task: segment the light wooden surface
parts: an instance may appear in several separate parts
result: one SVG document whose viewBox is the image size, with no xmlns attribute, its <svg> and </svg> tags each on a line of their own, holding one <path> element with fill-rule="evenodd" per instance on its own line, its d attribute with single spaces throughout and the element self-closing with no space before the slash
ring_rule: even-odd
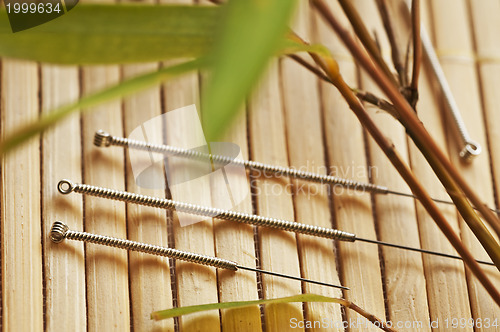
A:
<svg viewBox="0 0 500 332">
<path fill-rule="evenodd" d="M 500 113 L 497 106 L 500 102 L 500 96 L 494 87 L 500 85 L 500 44 L 496 42 L 496 37 L 500 29 L 500 21 L 497 19 L 500 14 L 500 3 L 497 1 L 488 0 L 477 3 L 470 7 L 471 11 L 473 36 L 475 43 L 478 60 L 482 97 L 482 101 L 484 109 L 484 120 L 486 129 L 494 180 L 496 191 L 500 190 L 500 128 L 494 125 L 500 122 Z M 500 206 L 500 198 L 497 194 L 497 206 Z"/>
<path fill-rule="evenodd" d="M 452 12 L 445 9 L 452 4 L 450 1 L 441 0 L 431 2 L 434 16 L 442 15 L 446 12 L 445 19 L 435 25 L 436 47 L 442 51 L 437 53 L 442 55 L 440 60 L 443 65 L 443 69 L 449 81 L 452 91 L 456 97 L 457 103 L 463 111 L 463 117 L 471 136 L 482 146 L 487 146 L 477 73 L 474 58 L 468 59 L 467 55 L 473 53 L 473 46 L 472 33 L 469 29 L 458 26 L 458 23 L 469 18 L 469 13 L 466 1 L 453 2 L 456 9 Z M 482 171 L 489 167 L 489 154 L 483 154 L 475 159 L 474 165 L 467 165 L 459 162 L 454 151 L 459 150 L 452 132 L 448 132 L 448 142 L 451 158 L 458 165 L 461 172 L 479 192 L 483 193 L 485 202 L 489 205 L 494 205 L 493 183 L 490 172 Z M 471 278 L 468 272 L 469 279 L 468 286 L 472 313 L 474 317 L 499 317 L 500 310 L 486 294 L 475 278 Z M 461 233 L 467 246 L 471 248 L 476 257 L 486 258 L 488 256 L 465 223 L 460 219 Z M 488 268 L 491 272 L 496 285 L 500 286 L 500 276 L 495 269 Z M 449 38 L 453 34 L 458 38 Z"/>
<path fill-rule="evenodd" d="M 41 140 L 42 144 L 41 154 L 42 158 L 42 223 L 44 234 L 48 234 L 53 220 L 63 220 L 70 228 L 83 229 L 83 213 L 82 198 L 77 196 L 65 198 L 60 195 L 57 190 L 57 183 L 62 178 L 66 178 L 81 182 L 81 156 L 82 152 L 81 139 L 80 116 L 75 114 L 58 126 L 44 134 Z M 83 242 L 66 243 L 61 246 L 54 245 L 47 237 L 43 237 L 45 264 L 44 274 L 46 291 L 46 330 L 51 331 L 69 330 L 78 331 L 84 331 L 87 327 L 85 273 L 85 255 Z M 79 97 L 79 80 L 78 67 L 61 67 L 50 65 L 44 65 L 41 69 L 42 99 L 42 113 L 75 99 Z M 50 252 L 59 252 L 56 256 Z"/>
<path fill-rule="evenodd" d="M 43 262 L 41 241 L 40 208 L 40 144 L 39 140 L 34 139 L 22 148 L 14 152 L 2 160 L 1 240 L 2 246 L 2 312 L 5 330 L 20 331 L 39 330 L 43 329 L 43 279 L 42 270 Z M 1 121 L 2 137 L 15 128 L 20 126 L 26 121 L 33 121 L 38 118 L 39 108 L 37 97 L 39 81 L 37 64 L 5 60 L 2 64 L 2 112 Z M 23 319 L 24 312 L 30 312 L 30 319 Z"/>
<path fill-rule="evenodd" d="M 174 319 L 157 322 L 150 319 L 151 312 L 165 308 L 172 307 L 172 296 L 169 259 L 148 255 L 130 252 L 129 257 L 129 269 L 132 322 L 134 329 L 148 331 L 160 331 L 174 329 Z M 155 244 L 169 247 L 169 219 L 166 211 L 127 203 L 127 234 L 129 239 L 136 241 Z M 127 135 L 148 120 L 161 115 L 162 111 L 161 102 L 161 92 L 159 87 L 125 99 L 123 104 L 124 124 L 124 131 Z M 139 193 L 150 196 L 165 197 L 164 183 L 160 183 L 159 188 L 149 189 L 142 188 L 136 184 L 135 178 L 129 162 L 127 162 L 126 175 L 127 179 L 126 186 L 127 191 Z M 123 68 L 123 76 L 126 78 L 157 69 L 159 64 L 145 64 L 143 65 L 130 65 Z M 159 142 L 163 140 L 162 131 L 157 132 L 149 132 L 148 139 L 152 142 Z M 126 156 L 127 160 L 132 160 L 129 152 Z M 158 298 L 156 294 L 164 294 Z"/>
<path fill-rule="evenodd" d="M 377 331 L 359 316 L 334 304 L 288 304 L 238 310 L 213 311 L 156 322 L 148 317 L 152 311 L 187 305 L 275 297 L 311 292 L 332 296 L 344 296 L 380 318 L 411 325 L 395 329 L 402 331 L 428 331 L 430 321 L 435 331 L 449 331 L 454 320 L 500 320 L 500 310 L 459 261 L 379 248 L 372 244 L 334 242 L 286 232 L 211 219 L 182 227 L 176 213 L 74 194 L 61 197 L 56 188 L 58 180 L 65 179 L 162 197 L 183 194 L 163 187 L 149 189 L 138 186 L 131 165 L 133 155 L 118 147 L 98 148 L 91 143 L 97 128 L 124 137 L 151 118 L 197 102 L 206 79 L 195 73 L 121 100 L 105 104 L 83 115 L 75 115 L 1 160 L 1 278 L 0 322 L 2 331 L 299 331 Z M 382 184 L 396 190 L 410 191 L 366 134 L 335 89 L 288 59 L 274 60 L 231 128 L 225 133 L 224 141 L 239 145 L 243 158 Z M 483 154 L 470 165 L 460 164 L 450 122 L 443 115 L 442 100 L 424 65 L 420 85 L 420 99 L 416 110 L 427 128 L 489 205 L 499 204 L 500 172 L 499 62 L 500 3 L 496 0 L 422 0 L 422 17 L 429 30 L 471 136 L 483 145 Z M 341 229 L 365 238 L 382 240 L 454 254 L 453 249 L 418 202 L 405 198 L 378 196 L 252 173 L 236 185 L 245 189 L 249 180 L 251 193 L 234 210 Z M 1 59 L 1 137 L 23 123 L 36 119 L 40 114 L 119 80 L 169 64 L 150 64 L 97 67 L 64 67 Z M 73 241 L 55 245 L 47 237 L 53 221 L 62 220 L 72 228 L 222 257 L 249 266 L 348 286 L 352 290 L 345 292 L 240 270 L 236 273 Z M 306 39 L 326 44 L 338 60 L 344 77 L 351 85 L 379 93 L 326 25 L 311 10 L 306 1 L 301 1 L 292 28 Z M 405 157 L 432 196 L 443 199 L 447 196 L 418 150 L 410 143 L 400 125 L 384 112 L 370 108 L 370 112 Z M 355 0 L 355 4 L 379 39 L 384 56 L 390 54 L 373 0 Z M 452 206 L 439 206 L 478 258 L 488 259 Z M 205 181 L 206 188 L 184 188 L 184 193 L 210 204 L 225 200 L 226 186 Z M 165 123 L 165 134 L 156 132 L 151 139 L 169 142 L 174 137 L 194 138 L 174 124 Z M 399 33 L 405 51 L 409 33 L 405 20 L 398 16 Z M 293 328 L 292 322 L 329 322 L 309 329 Z M 348 27 L 336 0 L 327 3 Z M 492 267 L 487 273 L 500 288 L 500 274 Z M 391 1 L 391 12 L 401 13 L 397 3 Z M 492 331 L 500 329 L 481 327 L 475 331 Z"/>
<path fill-rule="evenodd" d="M 367 163 L 366 155 L 360 151 L 365 151 L 363 129 L 338 91 L 330 84 L 322 82 L 320 86 L 326 148 L 329 167 L 334 175 L 351 178 L 363 182 L 369 182 L 370 173 L 377 169 L 366 167 Z M 341 267 L 341 279 L 344 284 L 348 283 L 352 291 L 345 292 L 346 298 L 365 308 L 370 307 L 371 312 L 379 317 L 386 317 L 380 264 L 379 259 L 379 251 L 370 244 L 366 243 L 349 243 L 337 242 Z M 335 227 L 353 233 L 365 238 L 376 238 L 376 234 L 370 194 L 362 192 L 353 192 L 338 186 L 332 186 L 330 190 L 330 195 L 333 200 Z M 316 31 L 316 41 L 324 43 L 338 60 L 344 79 L 352 85 L 358 85 L 358 72 L 351 57 L 338 38 L 331 36 L 331 31 L 320 19 L 319 15 L 315 15 Z M 356 321 L 359 317 L 354 313 L 346 310 L 346 322 Z M 378 330 L 374 327 L 363 327 L 352 326 L 352 331 L 371 330 Z M 341 12 L 340 6 L 336 1 L 330 5 L 335 12 Z M 348 19 L 343 15 L 339 15 L 346 24 Z"/>
<path fill-rule="evenodd" d="M 422 255 L 417 253 L 384 247 L 382 253 L 384 264 L 383 278 L 385 279 L 385 289 L 388 306 L 388 315 L 391 321 L 411 322 L 416 321 L 424 322 L 429 320 L 426 290 L 422 259 Z M 376 225 L 379 238 L 383 241 L 403 244 L 413 247 L 420 247 L 414 202 L 405 198 L 391 195 L 376 195 L 374 201 Z M 373 139 L 369 136 L 367 145 L 370 164 L 379 172 L 371 178 L 373 183 L 385 186 L 401 192 L 409 192 L 409 188 Z M 387 113 L 368 106 L 370 114 L 378 126 L 392 142 L 404 160 L 408 163 L 408 149 L 406 134 L 404 129 L 397 120 Z M 354 2 L 360 14 L 367 18 L 366 22 L 368 29 L 377 35 L 380 50 L 386 62 L 391 61 L 391 50 L 381 20 L 378 16 L 369 14 L 377 11 L 376 4 L 370 0 L 356 0 Z M 360 85 L 363 90 L 371 91 L 378 95 L 383 95 L 366 73 L 362 72 L 360 76 Z M 420 327 L 420 331 L 430 331 L 429 325 Z"/>
<path fill-rule="evenodd" d="M 285 129 L 285 122 L 280 88 L 279 69 L 277 61 L 270 65 L 267 76 L 253 96 L 250 102 L 250 121 L 251 156 L 253 160 L 259 160 L 263 162 L 283 166 L 288 166 L 288 160 Z M 258 228 L 258 243 L 261 268 L 296 276 L 300 275 L 299 259 L 297 249 L 297 240 L 295 235 L 284 231 L 265 228 Z M 255 186 L 256 214 L 288 220 L 294 219 L 293 201 L 290 192 L 290 183 L 288 179 L 261 176 L 261 180 L 253 177 L 252 182 Z M 264 318 L 268 332 L 281 328 L 287 329 L 289 320 L 293 318 L 303 319 L 302 307 L 298 304 L 283 304 L 279 305 L 266 306 L 264 310 Z M 300 282 L 263 275 L 262 280 L 262 294 L 264 298 L 273 298 L 293 295 L 301 291 Z"/>
</svg>

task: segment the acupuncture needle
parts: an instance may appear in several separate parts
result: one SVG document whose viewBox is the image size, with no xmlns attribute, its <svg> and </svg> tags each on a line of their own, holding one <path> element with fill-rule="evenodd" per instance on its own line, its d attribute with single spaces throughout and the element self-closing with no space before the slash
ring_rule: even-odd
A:
<svg viewBox="0 0 500 332">
<path fill-rule="evenodd" d="M 52 224 L 50 235 L 50 239 L 55 243 L 59 243 L 66 239 L 75 240 L 113 247 L 155 255 L 167 257 L 175 259 L 218 268 L 235 271 L 239 269 L 262 273 L 284 278 L 296 280 L 319 285 L 349 290 L 349 288 L 342 286 L 279 273 L 260 269 L 243 266 L 233 261 L 216 257 L 193 253 L 170 248 L 123 239 L 102 235 L 70 230 L 68 226 L 61 221 L 57 221 Z"/>
<path fill-rule="evenodd" d="M 286 231 L 304 234 L 319 237 L 349 242 L 360 241 L 385 246 L 439 256 L 449 258 L 462 260 L 460 256 L 442 253 L 429 250 L 405 246 L 376 240 L 372 240 L 358 237 L 355 234 L 335 229 L 306 224 L 268 217 L 227 210 L 171 200 L 169 199 L 149 196 L 133 193 L 84 184 L 74 183 L 66 179 L 62 179 L 58 184 L 58 188 L 59 192 L 66 195 L 72 192 L 131 203 L 158 208 L 173 210 L 180 212 L 201 216 L 211 217 L 248 224 L 279 229 Z M 494 265 L 494 263 L 485 261 L 477 260 L 478 263 L 489 265 Z"/>
<path fill-rule="evenodd" d="M 412 194 L 391 190 L 384 186 L 347 179 L 335 176 L 315 173 L 274 165 L 267 164 L 249 160 L 238 159 L 234 159 L 228 156 L 205 153 L 199 151 L 166 145 L 152 143 L 114 136 L 102 130 L 98 130 L 95 134 L 94 139 L 94 145 L 101 147 L 119 146 L 139 150 L 181 157 L 198 160 L 210 160 L 217 164 L 231 164 L 244 167 L 250 170 L 254 170 L 281 175 L 289 177 L 317 183 L 337 185 L 353 190 L 360 191 L 366 191 L 377 194 L 389 194 L 418 199 L 417 197 Z M 451 201 L 434 198 L 431 199 L 436 202 L 451 205 L 455 205 Z M 499 209 L 490 208 L 493 212 L 500 213 Z"/>
<path fill-rule="evenodd" d="M 425 56 L 426 55 L 433 73 L 443 94 L 446 105 L 450 115 L 456 128 L 457 132 L 460 137 L 462 145 L 459 155 L 462 160 L 469 162 L 481 153 L 482 149 L 480 144 L 472 140 L 462 117 L 457 103 L 454 97 L 443 70 L 440 64 L 440 62 L 424 24 L 421 24 L 420 29 L 420 37 Z M 406 0 L 407 9 L 411 11 L 411 0 Z"/>
</svg>

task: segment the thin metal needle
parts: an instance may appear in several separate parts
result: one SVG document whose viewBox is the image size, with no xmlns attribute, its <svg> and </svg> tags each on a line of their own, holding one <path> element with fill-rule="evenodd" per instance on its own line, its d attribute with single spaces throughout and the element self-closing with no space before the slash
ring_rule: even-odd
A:
<svg viewBox="0 0 500 332">
<path fill-rule="evenodd" d="M 420 33 L 422 46 L 431 66 L 432 71 L 438 82 L 441 89 L 450 114 L 452 118 L 459 136 L 462 142 L 462 148 L 459 155 L 462 160 L 470 162 L 472 159 L 480 154 L 482 150 L 480 144 L 472 140 L 469 134 L 449 85 L 431 41 L 423 24 L 422 23 Z M 406 0 L 407 8 L 411 10 L 411 0 Z"/>
<path fill-rule="evenodd" d="M 227 164 L 232 163 L 236 165 L 240 165 L 250 170 L 256 170 L 318 183 L 337 185 L 357 191 L 366 191 L 377 194 L 392 194 L 417 199 L 413 194 L 394 191 L 386 187 L 369 183 L 365 183 L 329 175 L 320 174 L 298 170 L 290 168 L 266 164 L 254 161 L 235 159 L 225 156 L 208 154 L 197 151 L 164 145 L 150 143 L 114 136 L 99 129 L 95 134 L 94 140 L 94 144 L 99 147 L 120 146 L 140 150 L 183 157 L 193 159 L 212 160 L 218 164 Z M 433 198 L 431 199 L 436 202 L 450 205 L 454 205 L 454 202 Z M 499 209 L 490 208 L 493 212 L 500 213 Z"/>
<path fill-rule="evenodd" d="M 235 271 L 242 269 L 299 281 L 347 290 L 349 290 L 348 287 L 317 281 L 299 277 L 253 268 L 240 265 L 236 262 L 220 258 L 187 252 L 175 249 L 128 240 L 90 233 L 70 230 L 67 225 L 57 220 L 51 227 L 50 238 L 54 243 L 59 243 L 66 239 L 76 240 L 98 244 L 123 249 L 172 258 L 180 260 L 192 262 L 197 264 L 204 265 Z"/>
<path fill-rule="evenodd" d="M 386 193 L 386 194 L 390 194 L 400 196 L 406 197 L 413 198 L 418 200 L 418 198 L 412 194 L 406 193 L 390 190 L 389 189 Z M 454 203 L 450 201 L 434 198 L 430 198 L 435 202 L 450 205 L 454 205 Z M 500 210 L 498 209 L 488 207 L 490 210 L 498 214 L 500 214 Z M 477 208 L 473 207 L 474 210 L 479 211 Z"/>
<path fill-rule="evenodd" d="M 289 275 L 286 275 L 274 272 L 263 270 L 260 269 L 247 267 L 238 265 L 237 267 L 241 269 L 252 271 L 254 272 L 258 272 L 275 276 L 291 279 L 310 283 L 326 286 L 339 288 L 347 290 L 351 290 L 348 287 L 335 285 L 318 281 L 315 281 L 307 279 L 301 277 L 297 277 Z"/>
<path fill-rule="evenodd" d="M 395 248 L 401 249 L 418 252 L 426 254 L 430 254 L 444 257 L 449 258 L 462 260 L 463 259 L 459 256 L 443 253 L 417 248 L 400 245 L 386 242 L 382 241 L 368 239 L 356 237 L 356 240 L 359 241 L 371 243 Z M 494 266 L 495 264 L 492 262 L 484 261 L 480 260 L 476 260 L 477 262 L 481 264 L 490 265 Z"/>
<path fill-rule="evenodd" d="M 353 242 L 357 240 L 379 244 L 407 250 L 457 259 L 462 259 L 461 257 L 422 249 L 404 246 L 380 241 L 357 238 L 355 234 L 331 228 L 328 228 L 280 219 L 248 214 L 239 212 L 203 206 L 161 198 L 154 197 L 116 190 L 95 186 L 83 184 L 77 184 L 65 179 L 60 181 L 58 185 L 58 190 L 63 194 L 68 194 L 72 192 L 137 204 L 159 208 L 163 208 L 196 215 L 205 216 L 254 225 L 280 229 L 286 231 L 349 242 Z M 482 261 L 477 261 L 478 263 L 492 265 L 493 263 Z"/>
</svg>

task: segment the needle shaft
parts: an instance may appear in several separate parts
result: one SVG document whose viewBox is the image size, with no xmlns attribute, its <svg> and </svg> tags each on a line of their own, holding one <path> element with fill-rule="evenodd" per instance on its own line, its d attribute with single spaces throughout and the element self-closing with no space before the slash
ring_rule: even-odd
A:
<svg viewBox="0 0 500 332">
<path fill-rule="evenodd" d="M 59 243 L 66 239 L 77 240 L 87 242 L 139 252 L 172 258 L 180 260 L 192 262 L 197 264 L 204 265 L 235 271 L 241 269 L 267 274 L 284 278 L 296 280 L 319 285 L 349 290 L 349 288 L 342 286 L 332 284 L 284 274 L 244 266 L 232 261 L 220 258 L 187 252 L 175 249 L 128 240 L 90 233 L 70 230 L 67 225 L 57 220 L 53 225 L 51 229 L 50 237 L 53 242 Z"/>
<path fill-rule="evenodd" d="M 335 176 L 303 171 L 286 167 L 266 164 L 258 162 L 238 159 L 234 159 L 228 156 L 218 155 L 214 155 L 193 150 L 185 149 L 166 145 L 156 144 L 114 136 L 99 129 L 94 136 L 94 145 L 101 147 L 117 146 L 126 147 L 134 149 L 199 160 L 210 160 L 217 164 L 229 164 L 240 165 L 250 170 L 259 171 L 308 181 L 325 184 L 336 185 L 347 188 L 352 190 L 369 192 L 377 194 L 389 194 L 418 199 L 417 197 L 410 193 L 394 191 L 384 186 L 347 179 Z M 444 204 L 454 205 L 453 201 L 432 198 L 433 201 Z M 500 213 L 500 209 L 490 208 L 493 212 Z"/>
<path fill-rule="evenodd" d="M 253 225 L 275 228 L 287 231 L 325 238 L 351 242 L 358 240 L 392 247 L 445 257 L 457 259 L 461 259 L 461 257 L 428 250 L 421 249 L 374 240 L 359 238 L 354 234 L 336 229 L 317 226 L 257 215 L 253 215 L 234 211 L 226 210 L 170 200 L 100 187 L 83 184 L 74 183 L 68 180 L 61 180 L 58 185 L 58 190 L 63 194 L 68 194 L 72 192 L 110 199 L 159 208 L 169 209 L 191 214 L 211 217 Z M 493 263 L 482 261 L 478 261 L 478 263 L 493 265 Z"/>
<path fill-rule="evenodd" d="M 443 253 L 433 251 L 429 250 L 411 247 L 386 242 L 382 241 L 368 239 L 356 237 L 356 240 L 359 241 L 385 246 L 417 252 L 439 256 L 448 258 L 461 260 L 463 259 L 459 256 Z M 494 266 L 495 264 L 491 262 L 479 260 L 475 260 L 479 263 L 482 264 L 490 265 Z"/>
</svg>

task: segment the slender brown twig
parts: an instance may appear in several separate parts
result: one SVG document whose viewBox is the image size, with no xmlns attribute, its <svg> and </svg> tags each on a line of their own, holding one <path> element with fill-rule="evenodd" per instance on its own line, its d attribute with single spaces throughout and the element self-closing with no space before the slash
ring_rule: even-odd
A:
<svg viewBox="0 0 500 332">
<path fill-rule="evenodd" d="M 360 99 L 377 107 L 382 110 L 387 112 L 397 119 L 398 117 L 397 111 L 395 109 L 392 104 L 388 102 L 388 101 L 377 96 L 372 93 L 355 88 L 350 88 L 356 95 Z M 310 71 L 318 77 L 323 80 L 329 83 L 332 83 L 328 77 L 320 70 L 309 62 L 298 55 L 292 54 L 288 56 L 302 66 Z"/>
<path fill-rule="evenodd" d="M 330 79 L 320 70 L 315 66 L 311 64 L 306 60 L 299 56 L 295 54 L 289 54 L 291 55 L 287 55 L 287 56 L 295 61 L 299 64 L 313 73 L 321 79 L 329 83 L 331 83 Z"/>
<path fill-rule="evenodd" d="M 338 0 L 342 8 L 354 29 L 359 39 L 368 52 L 379 66 L 386 76 L 391 82 L 395 86 L 399 86 L 393 74 L 383 59 L 382 55 L 376 43 L 372 38 L 362 19 L 359 14 L 356 10 L 353 5 L 352 0 Z"/>
<path fill-rule="evenodd" d="M 410 188 L 414 194 L 420 201 L 471 270 L 495 301 L 500 306 L 500 294 L 474 259 L 471 253 L 463 244 L 425 190 L 408 167 L 400 157 L 394 147 L 377 127 L 358 100 L 343 81 L 338 70 L 338 66 L 333 59 L 322 59 L 313 54 L 314 59 L 320 64 L 332 81 L 342 94 L 357 117 L 391 161 Z M 312 0 L 315 7 L 328 24 L 334 29 L 353 55 L 388 96 L 400 114 L 405 118 L 400 120 L 411 133 L 412 138 L 425 156 L 449 192 L 455 183 L 453 179 L 460 176 L 454 167 L 446 158 L 429 135 L 414 113 L 411 107 L 397 89 L 381 70 L 375 66 L 368 56 L 342 27 L 322 0 Z M 498 245 L 479 219 L 480 224 L 470 215 L 466 214 L 469 226 L 476 234 L 496 265 L 500 267 L 500 258 L 498 254 Z M 463 195 L 450 195 L 459 209 L 467 211 L 467 201 L 463 202 L 460 198 Z M 451 175 L 446 172 L 447 167 L 454 169 Z M 461 184 L 467 186 L 462 178 Z M 473 209 L 469 206 L 470 210 L 474 213 Z M 494 242 L 490 243 L 490 237 Z"/>
<path fill-rule="evenodd" d="M 377 0 L 376 2 L 382 21 L 385 30 L 391 47 L 391 53 L 392 61 L 398 75 L 400 85 L 403 89 L 408 86 L 408 80 L 405 67 L 401 59 L 401 53 L 399 49 L 399 45 L 396 40 L 395 34 L 392 23 L 387 6 L 385 0 Z"/>
<path fill-rule="evenodd" d="M 400 114 L 400 121 L 406 129 L 409 135 L 425 157 L 444 186 L 462 216 L 490 256 L 500 271 L 500 247 L 469 203 L 469 200 L 477 209 L 498 234 L 500 234 L 500 221 L 467 183 L 456 168 L 449 160 L 429 134 L 405 98 L 369 57 L 366 53 L 339 23 L 322 0 L 312 0 L 314 4 L 326 12 L 319 11 L 327 22 L 336 32 L 358 62 L 362 66 L 388 97 Z"/>
<path fill-rule="evenodd" d="M 420 25 L 420 0 L 413 0 L 411 9 L 412 27 L 413 53 L 413 60 L 412 77 L 410 87 L 410 95 L 408 100 L 411 106 L 415 109 L 418 98 L 418 86 L 420 69 L 421 65 L 422 51 L 422 47 L 420 35 L 421 30 Z"/>
<path fill-rule="evenodd" d="M 390 322 L 388 323 L 383 321 L 374 315 L 368 312 L 354 303 L 346 300 L 344 300 L 340 303 L 344 306 L 356 312 L 367 319 L 377 327 L 383 330 L 383 331 L 392 332 L 396 332 L 396 330 L 392 328 Z"/>
</svg>

